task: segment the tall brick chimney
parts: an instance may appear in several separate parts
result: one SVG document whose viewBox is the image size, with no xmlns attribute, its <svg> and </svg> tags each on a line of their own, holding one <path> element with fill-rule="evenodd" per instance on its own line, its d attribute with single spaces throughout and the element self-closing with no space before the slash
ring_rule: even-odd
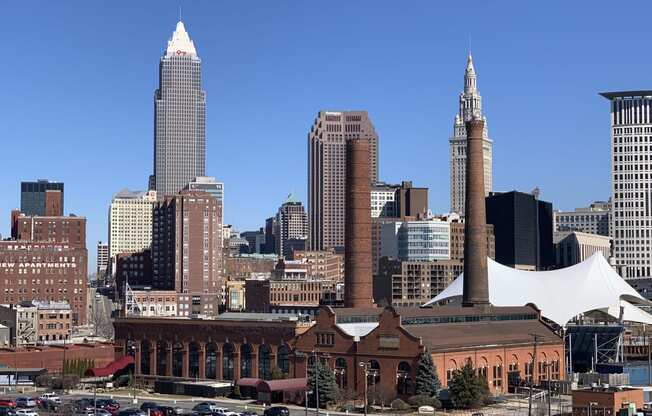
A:
<svg viewBox="0 0 652 416">
<path fill-rule="evenodd" d="M 345 292 L 344 301 L 345 307 L 373 307 L 372 286 L 371 226 L 370 176 L 369 163 L 369 156 L 370 148 L 369 141 L 365 139 L 348 139 L 346 147 L 346 178 L 345 201 Z"/>
<path fill-rule="evenodd" d="M 489 305 L 487 258 L 486 213 L 485 200 L 483 150 L 483 139 L 484 121 L 480 118 L 474 118 L 466 122 L 467 141 L 466 168 L 465 223 L 464 257 L 463 306 Z"/>
</svg>

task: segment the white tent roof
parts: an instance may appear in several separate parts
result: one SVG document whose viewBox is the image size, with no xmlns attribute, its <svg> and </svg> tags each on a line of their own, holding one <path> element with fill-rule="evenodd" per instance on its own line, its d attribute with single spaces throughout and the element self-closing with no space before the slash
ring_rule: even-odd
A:
<svg viewBox="0 0 652 416">
<path fill-rule="evenodd" d="M 575 316 L 590 311 L 601 309 L 615 317 L 619 317 L 621 305 L 624 312 L 624 320 L 639 322 L 652 323 L 652 316 L 628 302 L 648 305 L 652 304 L 644 298 L 613 270 L 601 253 L 597 253 L 581 263 L 563 269 L 536 272 L 519 270 L 500 264 L 488 258 L 489 301 L 496 306 L 521 306 L 531 303 L 541 310 L 543 316 L 562 326 Z M 463 286 L 463 273 L 442 292 L 425 305 L 429 305 L 452 297 L 462 296 Z"/>
</svg>

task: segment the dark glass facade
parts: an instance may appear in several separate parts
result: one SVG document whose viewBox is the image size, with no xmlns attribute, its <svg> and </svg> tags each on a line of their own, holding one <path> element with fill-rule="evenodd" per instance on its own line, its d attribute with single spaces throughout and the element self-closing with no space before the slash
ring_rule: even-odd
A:
<svg viewBox="0 0 652 416">
<path fill-rule="evenodd" d="M 536 199 L 533 195 L 520 192 L 513 191 L 502 193 L 492 193 L 486 199 L 487 223 L 494 226 L 496 254 L 495 260 L 504 265 L 544 270 L 553 267 L 555 262 L 553 246 L 553 215 L 551 203 Z"/>
<path fill-rule="evenodd" d="M 51 182 L 47 180 L 39 180 L 35 181 L 21 182 L 21 212 L 26 215 L 31 215 L 46 216 L 46 190 L 61 191 L 61 211 L 63 211 L 63 202 L 64 184 L 61 182 Z"/>
</svg>

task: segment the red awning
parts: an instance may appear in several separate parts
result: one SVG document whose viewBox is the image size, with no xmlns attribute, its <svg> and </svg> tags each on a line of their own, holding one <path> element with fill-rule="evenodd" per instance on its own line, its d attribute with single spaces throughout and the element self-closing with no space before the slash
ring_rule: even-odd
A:
<svg viewBox="0 0 652 416">
<path fill-rule="evenodd" d="M 105 367 L 88 369 L 85 374 L 85 376 L 90 377 L 106 377 L 114 375 L 117 372 L 124 369 L 129 365 L 134 363 L 134 358 L 130 355 L 126 355 L 121 358 L 111 363 Z"/>
<path fill-rule="evenodd" d="M 264 380 L 259 384 L 258 388 L 258 392 L 290 391 L 303 391 L 307 389 L 307 378 L 289 378 L 291 379 L 268 380 Z"/>
<path fill-rule="evenodd" d="M 263 381 L 262 380 L 258 378 L 242 378 L 238 380 L 236 384 L 241 387 L 252 387 L 257 389 L 259 384 Z"/>
</svg>

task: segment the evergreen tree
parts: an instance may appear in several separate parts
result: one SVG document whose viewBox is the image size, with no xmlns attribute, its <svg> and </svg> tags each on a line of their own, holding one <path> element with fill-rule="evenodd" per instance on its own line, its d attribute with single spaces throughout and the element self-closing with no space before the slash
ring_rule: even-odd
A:
<svg viewBox="0 0 652 416">
<path fill-rule="evenodd" d="M 340 397 L 340 393 L 334 373 L 326 366 L 319 362 L 315 365 L 311 365 L 308 371 L 309 385 L 309 389 L 313 392 L 310 396 L 310 401 L 312 406 L 315 406 L 317 387 L 314 381 L 318 380 L 319 407 L 324 407 L 329 404 L 336 403 Z"/>
<path fill-rule="evenodd" d="M 438 390 L 441 388 L 441 384 L 431 356 L 428 352 L 425 352 L 420 355 L 417 369 L 415 395 L 427 395 L 431 397 L 437 394 Z"/>
<path fill-rule="evenodd" d="M 480 406 L 489 394 L 489 391 L 486 379 L 477 375 L 470 361 L 462 368 L 454 371 L 448 386 L 451 394 L 451 398 L 455 407 L 462 408 L 471 408 Z"/>
<path fill-rule="evenodd" d="M 286 374 L 279 368 L 277 367 L 273 367 L 271 370 L 270 375 L 270 379 L 273 380 L 285 379 L 286 378 Z"/>
</svg>

